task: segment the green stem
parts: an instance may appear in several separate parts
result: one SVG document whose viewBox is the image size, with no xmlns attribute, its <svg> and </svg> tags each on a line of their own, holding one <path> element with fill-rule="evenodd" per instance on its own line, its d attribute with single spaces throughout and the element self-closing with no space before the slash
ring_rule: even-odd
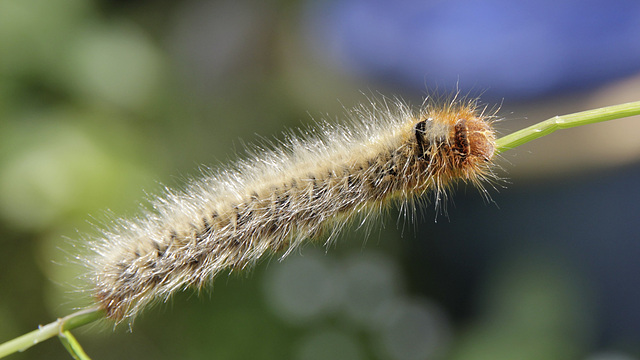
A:
<svg viewBox="0 0 640 360">
<path fill-rule="evenodd" d="M 524 129 L 515 132 L 501 138 L 496 141 L 496 152 L 499 153 L 510 150 L 528 142 L 549 134 L 559 129 L 565 129 L 595 123 L 637 115 L 640 115 L 640 101 L 634 102 L 595 109 L 561 116 L 557 116 Z"/>
<path fill-rule="evenodd" d="M 61 333 L 58 336 L 63 345 L 75 360 L 91 360 L 90 358 L 84 351 L 79 343 L 69 330 L 66 330 Z"/>
<path fill-rule="evenodd" d="M 52 337 L 57 336 L 65 331 L 73 329 L 95 321 L 104 317 L 104 312 L 96 307 L 79 311 L 57 320 L 49 324 L 43 326 L 39 326 L 37 330 L 32 331 L 19 337 L 1 344 L 0 345 L 0 358 L 16 352 L 21 352 L 39 343 Z"/>
</svg>

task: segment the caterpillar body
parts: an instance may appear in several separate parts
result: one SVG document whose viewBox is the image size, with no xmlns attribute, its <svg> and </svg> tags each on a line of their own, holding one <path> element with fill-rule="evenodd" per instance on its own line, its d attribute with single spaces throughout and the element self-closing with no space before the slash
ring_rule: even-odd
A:
<svg viewBox="0 0 640 360">
<path fill-rule="evenodd" d="M 95 300 L 108 317 L 118 322 L 132 318 L 153 301 L 166 301 L 176 290 L 207 285 L 222 271 L 232 271 L 252 265 L 265 254 L 282 252 L 286 255 L 305 239 L 331 238 L 349 221 L 357 217 L 368 218 L 395 201 L 406 204 L 433 190 L 437 199 L 456 181 L 471 182 L 482 187 L 482 181 L 493 178 L 492 165 L 495 147 L 495 134 L 491 124 L 494 117 L 479 109 L 475 100 L 454 100 L 441 106 L 425 102 L 417 112 L 401 101 L 356 109 L 351 114 L 351 122 L 346 125 L 323 124 L 298 136 L 291 136 L 278 147 L 256 148 L 248 158 L 190 183 L 184 191 L 170 191 L 153 202 L 153 210 L 136 219 L 121 220 L 92 244 L 92 256 L 85 261 L 91 266 L 89 274 Z"/>
</svg>

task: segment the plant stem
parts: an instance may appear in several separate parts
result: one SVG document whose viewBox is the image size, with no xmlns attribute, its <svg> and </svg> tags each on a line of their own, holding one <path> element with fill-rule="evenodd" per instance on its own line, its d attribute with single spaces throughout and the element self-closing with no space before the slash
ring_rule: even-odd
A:
<svg viewBox="0 0 640 360">
<path fill-rule="evenodd" d="M 66 330 L 61 333 L 58 336 L 63 345 L 75 360 L 91 360 L 90 358 L 84 351 L 79 343 L 69 330 Z"/>
<path fill-rule="evenodd" d="M 557 116 L 524 129 L 515 132 L 501 138 L 496 141 L 496 152 L 501 153 L 510 150 L 528 142 L 549 134 L 557 130 L 570 128 L 595 123 L 637 115 L 640 115 L 640 101 L 600 108 L 561 116 Z"/>
<path fill-rule="evenodd" d="M 37 344 L 52 337 L 57 336 L 64 331 L 73 329 L 100 319 L 104 317 L 104 312 L 98 308 L 94 307 L 76 312 L 43 326 L 39 326 L 38 329 L 30 332 L 12 340 L 6 342 L 0 345 L 0 358 L 16 352 L 20 352 L 25 350 L 32 346 Z"/>
</svg>

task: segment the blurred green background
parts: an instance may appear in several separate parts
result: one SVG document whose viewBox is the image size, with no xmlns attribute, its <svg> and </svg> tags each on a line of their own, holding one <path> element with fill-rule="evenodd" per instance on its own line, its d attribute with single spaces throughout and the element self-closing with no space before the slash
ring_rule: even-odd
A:
<svg viewBox="0 0 640 360">
<path fill-rule="evenodd" d="M 350 230 L 328 249 L 312 243 L 282 261 L 268 259 L 251 272 L 218 278 L 215 286 L 201 294 L 189 290 L 141 315 L 129 333 L 127 326 L 95 325 L 74 332 L 94 359 L 495 359 L 638 359 L 640 355 L 639 211 L 640 149 L 637 117 L 561 133 L 501 156 L 503 182 L 490 191 L 495 203 L 486 203 L 476 190 L 460 185 L 447 204 L 447 214 L 436 214 L 432 206 L 418 210 L 418 221 L 407 220 L 395 209 L 367 236 L 366 231 Z M 0 330 L 0 341 L 6 341 L 89 303 L 78 279 L 84 269 L 76 263 L 80 243 L 115 216 L 132 216 L 151 194 L 161 193 L 163 186 L 180 187 L 203 166 L 215 167 L 243 154 L 244 144 L 280 136 L 288 128 L 302 126 L 320 118 L 339 119 L 351 107 L 376 94 L 399 95 L 418 105 L 425 93 L 345 70 L 322 57 L 323 49 L 302 35 L 305 3 L 296 1 L 152 1 L 4 0 L 0 2 Z M 513 101 L 504 93 L 500 114 L 508 120 L 495 124 L 503 134 L 554 115 L 635 100 L 640 92 L 640 78 L 633 76 L 577 92 Z M 9 357 L 13 359 L 66 359 L 70 357 L 55 339 Z"/>
</svg>

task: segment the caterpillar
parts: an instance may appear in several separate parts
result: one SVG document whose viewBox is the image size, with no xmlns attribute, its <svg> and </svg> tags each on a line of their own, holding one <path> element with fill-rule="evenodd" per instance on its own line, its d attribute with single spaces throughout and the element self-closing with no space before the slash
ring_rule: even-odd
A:
<svg viewBox="0 0 640 360">
<path fill-rule="evenodd" d="M 248 151 L 247 156 L 226 167 L 208 172 L 179 191 L 167 189 L 164 194 L 151 201 L 154 208 L 133 219 L 119 220 L 90 244 L 91 253 L 85 261 L 90 267 L 88 275 L 94 299 L 107 316 L 117 322 L 133 318 L 146 306 L 158 301 L 167 301 L 175 292 L 191 287 L 202 287 L 212 282 L 218 273 L 241 270 L 253 265 L 265 255 L 276 253 L 288 254 L 306 239 L 332 239 L 349 221 L 371 219 L 393 203 L 406 206 L 425 198 L 426 193 L 433 193 L 437 203 L 457 181 L 472 183 L 485 192 L 483 184 L 497 178 L 494 174 L 495 133 L 492 124 L 496 118 L 495 113 L 479 106 L 477 99 L 454 99 L 441 103 L 426 99 L 418 110 L 399 100 L 386 100 L 357 108 L 349 112 L 350 121 L 340 125 L 320 124 L 295 134 L 291 133 L 278 145 L 257 146 Z"/>
</svg>

